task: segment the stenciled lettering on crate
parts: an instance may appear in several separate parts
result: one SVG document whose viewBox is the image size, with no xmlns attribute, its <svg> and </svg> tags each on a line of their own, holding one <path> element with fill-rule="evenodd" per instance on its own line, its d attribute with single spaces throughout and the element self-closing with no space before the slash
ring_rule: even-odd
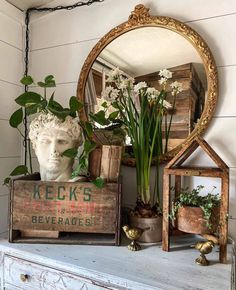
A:
<svg viewBox="0 0 236 290">
<path fill-rule="evenodd" d="M 11 204 L 10 231 L 20 232 L 25 230 L 48 231 L 53 231 L 73 233 L 87 233 L 110 234 L 117 235 L 120 221 L 120 183 L 106 183 L 104 188 L 100 189 L 90 182 L 50 182 L 31 180 L 15 180 L 12 185 L 11 192 Z"/>
</svg>

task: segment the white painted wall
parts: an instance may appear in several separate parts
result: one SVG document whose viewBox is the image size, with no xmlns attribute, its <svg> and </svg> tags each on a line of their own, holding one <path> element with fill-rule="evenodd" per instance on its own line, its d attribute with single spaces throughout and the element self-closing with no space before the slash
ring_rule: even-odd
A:
<svg viewBox="0 0 236 290">
<path fill-rule="evenodd" d="M 22 51 L 23 43 L 22 39 L 23 33 L 23 13 L 8 3 L 3 0 L 0 0 L 0 233 L 7 231 L 8 203 L 8 197 L 9 191 L 7 187 L 1 185 L 3 180 L 16 166 L 20 164 L 21 154 L 21 147 L 20 138 L 18 132 L 10 127 L 8 121 L 10 116 L 15 110 L 17 106 L 15 105 L 14 100 L 22 91 L 22 87 L 18 85 L 23 73 L 23 58 Z"/>
<path fill-rule="evenodd" d="M 235 99 L 236 83 L 236 31 L 235 27 L 236 21 L 236 0 L 230 0 L 191 0 L 174 1 L 170 0 L 128 0 L 105 0 L 104 3 L 99 3 L 69 11 L 60 11 L 34 16 L 31 28 L 31 41 L 30 68 L 31 74 L 38 80 L 49 74 L 54 74 L 58 84 L 56 96 L 60 101 L 67 102 L 70 96 L 75 94 L 80 71 L 86 57 L 91 49 L 104 34 L 117 25 L 127 20 L 135 5 L 141 2 L 151 8 L 151 15 L 167 15 L 185 22 L 200 33 L 209 45 L 215 57 L 219 72 L 220 82 L 220 91 L 218 105 L 212 122 L 204 137 L 230 167 L 231 182 L 230 191 L 230 213 L 234 219 L 229 222 L 231 234 L 236 238 L 236 194 L 235 190 L 236 166 L 236 137 L 235 133 L 236 125 L 236 103 Z M 124 179 L 124 194 L 126 198 L 126 203 L 131 203 L 134 190 L 130 185 L 131 175 L 126 169 Z M 194 159 L 195 163 L 210 164 L 202 154 L 198 154 Z M 53 1 L 53 5 L 74 3 L 74 0 L 62 1 Z M 212 180 L 205 179 L 203 183 L 210 186 Z M 197 179 L 193 181 L 194 185 Z"/>
</svg>

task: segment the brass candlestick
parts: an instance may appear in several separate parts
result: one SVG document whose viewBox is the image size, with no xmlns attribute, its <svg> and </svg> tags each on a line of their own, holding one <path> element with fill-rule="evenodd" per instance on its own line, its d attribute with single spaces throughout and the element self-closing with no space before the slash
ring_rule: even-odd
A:
<svg viewBox="0 0 236 290">
<path fill-rule="evenodd" d="M 132 251 L 136 251 L 141 250 L 141 245 L 135 241 L 137 240 L 137 239 L 141 237 L 141 236 L 144 231 L 143 229 L 137 228 L 129 228 L 129 226 L 127 225 L 125 225 L 122 227 L 127 237 L 127 238 L 131 240 L 131 243 L 128 245 L 128 249 Z"/>
</svg>

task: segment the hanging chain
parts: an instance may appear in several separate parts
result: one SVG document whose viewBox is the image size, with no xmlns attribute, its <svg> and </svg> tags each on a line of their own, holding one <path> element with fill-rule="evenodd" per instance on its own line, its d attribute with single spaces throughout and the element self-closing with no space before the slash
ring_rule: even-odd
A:
<svg viewBox="0 0 236 290">
<path fill-rule="evenodd" d="M 49 8 L 45 7 L 46 8 L 38 8 L 34 7 L 27 9 L 25 17 L 25 24 L 26 28 L 25 37 L 25 53 L 24 62 L 25 66 L 24 75 L 26 76 L 28 75 L 29 65 L 29 43 L 30 29 L 29 31 L 30 14 L 33 12 L 52 12 L 60 10 L 72 10 L 78 7 L 85 6 L 89 6 L 97 2 L 102 2 L 105 0 L 89 0 L 86 2 L 81 1 L 72 5 L 64 6 L 61 5 L 59 6 Z M 24 114 L 24 118 L 23 122 L 24 126 L 24 138 L 23 142 L 24 152 L 24 165 L 27 166 L 27 162 L 28 150 L 29 148 L 29 154 L 30 170 L 32 174 L 31 154 L 30 145 L 30 141 L 27 136 L 28 136 L 28 124 L 26 112 L 25 110 Z M 24 85 L 24 91 L 27 92 L 28 90 L 28 85 Z"/>
<path fill-rule="evenodd" d="M 24 75 L 26 76 L 28 75 L 29 59 L 29 29 L 30 11 L 28 10 L 26 11 L 25 22 L 26 29 L 25 38 L 25 55 L 24 59 L 25 67 Z M 28 128 L 27 119 L 26 108 L 24 111 L 24 117 L 23 121 L 24 127 L 24 138 L 23 142 L 24 152 L 24 165 L 27 166 L 27 162 L 28 150 L 27 142 L 29 145 L 28 138 Z M 26 92 L 28 91 L 28 87 L 26 84 L 24 87 L 24 91 Z M 30 169 L 30 170 L 32 174 L 32 165 Z M 29 150 L 30 156 L 31 154 L 31 152 Z M 29 157 L 31 160 L 31 156 Z M 31 165 L 31 162 L 30 163 Z"/>
</svg>

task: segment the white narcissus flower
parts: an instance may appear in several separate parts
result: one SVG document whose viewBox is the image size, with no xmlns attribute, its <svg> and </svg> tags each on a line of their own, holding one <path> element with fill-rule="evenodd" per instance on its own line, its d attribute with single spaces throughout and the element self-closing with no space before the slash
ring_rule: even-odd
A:
<svg viewBox="0 0 236 290">
<path fill-rule="evenodd" d="M 172 83 L 171 82 L 170 86 L 172 89 L 172 95 L 178 94 L 179 93 L 183 91 L 183 88 L 182 83 L 176 81 Z"/>
<path fill-rule="evenodd" d="M 106 112 L 105 115 L 107 119 L 111 113 L 117 110 L 117 109 L 114 108 L 111 104 L 111 102 L 102 98 L 97 98 L 97 105 L 95 105 L 95 109 L 94 107 L 95 113 L 96 113 L 102 110 L 104 111 L 105 110 Z M 106 110 L 105 109 L 102 105 L 105 101 L 107 103 L 107 107 Z"/>
<path fill-rule="evenodd" d="M 160 93 L 159 91 L 152 87 L 147 89 L 148 99 L 149 101 L 154 100 L 156 100 L 158 97 Z"/>
<path fill-rule="evenodd" d="M 112 101 L 116 100 L 119 95 L 119 90 L 117 89 L 113 89 L 109 95 L 108 100 L 108 101 Z"/>
<path fill-rule="evenodd" d="M 158 81 L 160 85 L 162 85 L 166 84 L 167 80 L 167 79 L 163 77 Z"/>
<path fill-rule="evenodd" d="M 101 95 L 102 95 L 102 98 L 106 99 L 104 100 L 112 101 L 116 99 L 118 97 L 119 91 L 118 89 L 115 89 L 111 86 L 107 86 L 104 91 L 103 91 Z"/>
<path fill-rule="evenodd" d="M 136 92 L 140 92 L 138 91 L 140 90 L 147 87 L 147 83 L 145 82 L 141 82 L 137 83 L 134 87 L 134 91 Z"/>
<path fill-rule="evenodd" d="M 118 88 L 122 90 L 127 89 L 127 84 L 125 80 L 122 80 L 121 83 L 118 84 Z"/>
<path fill-rule="evenodd" d="M 121 76 L 121 72 L 119 68 L 118 67 L 116 68 L 115 69 L 110 71 L 108 74 L 108 79 L 107 77 L 106 82 L 112 82 L 116 80 Z"/>
<path fill-rule="evenodd" d="M 129 88 L 133 88 L 134 78 L 128 78 L 126 79 L 121 79 L 123 80 L 119 83 L 118 88 L 122 90 L 127 89 L 129 86 Z"/>
<path fill-rule="evenodd" d="M 105 90 L 103 90 L 101 94 L 102 98 L 107 99 L 107 94 L 108 96 L 113 89 L 114 88 L 110 85 L 108 86 L 107 87 L 106 85 Z"/>
<path fill-rule="evenodd" d="M 173 108 L 172 107 L 172 106 L 168 101 L 164 100 L 163 101 L 163 106 L 167 109 Z"/>
<path fill-rule="evenodd" d="M 172 78 L 172 72 L 166 69 L 163 69 L 159 71 L 159 76 L 160 76 L 166 79 Z"/>
</svg>

